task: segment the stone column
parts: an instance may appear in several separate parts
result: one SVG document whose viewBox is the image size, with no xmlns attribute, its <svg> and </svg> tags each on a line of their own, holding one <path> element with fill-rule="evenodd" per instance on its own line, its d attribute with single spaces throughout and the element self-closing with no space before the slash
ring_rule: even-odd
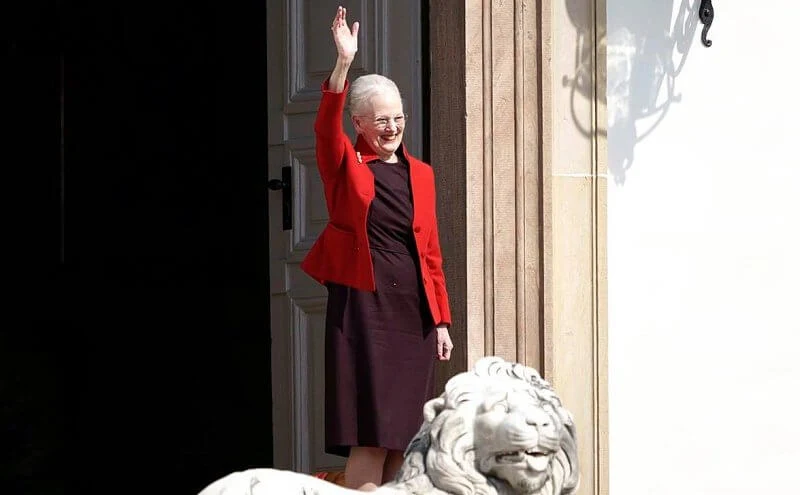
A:
<svg viewBox="0 0 800 495">
<path fill-rule="evenodd" d="M 583 480 L 581 494 L 607 494 L 606 412 L 605 207 L 605 61 L 603 37 L 605 22 L 605 0 L 430 0 L 430 152 L 437 178 L 439 222 L 454 319 L 452 333 L 456 347 L 452 362 L 439 368 L 439 386 L 455 373 L 469 368 L 483 355 L 496 355 L 537 368 L 554 386 L 576 417 Z"/>
<path fill-rule="evenodd" d="M 551 227 L 546 232 L 546 266 L 549 271 L 546 310 L 548 316 L 543 337 L 544 373 L 573 413 L 578 427 L 578 440 L 582 477 L 581 494 L 608 494 L 607 409 L 606 186 L 605 33 L 605 0 L 541 0 L 543 11 L 543 59 L 550 61 L 543 66 L 543 139 L 544 161 L 549 164 L 549 218 Z"/>
<path fill-rule="evenodd" d="M 449 2 L 431 1 L 431 160 L 437 173 L 439 210 L 447 274 L 456 316 L 452 330 L 459 348 L 451 367 L 452 372 L 469 368 L 483 355 L 496 355 L 542 369 L 542 330 L 544 326 L 544 227 L 546 169 L 542 161 L 539 21 L 534 1 L 483 1 Z"/>
</svg>

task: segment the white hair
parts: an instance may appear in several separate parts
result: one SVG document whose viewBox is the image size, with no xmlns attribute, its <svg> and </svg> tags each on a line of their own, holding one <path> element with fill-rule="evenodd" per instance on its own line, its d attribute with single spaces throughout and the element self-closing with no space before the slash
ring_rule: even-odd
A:
<svg viewBox="0 0 800 495">
<path fill-rule="evenodd" d="M 368 106 L 372 97 L 378 95 L 395 94 L 401 98 L 400 92 L 396 84 L 390 79 L 384 76 L 377 74 L 368 74 L 359 77 L 352 83 L 349 91 L 347 109 L 351 115 L 356 116 Z"/>
</svg>

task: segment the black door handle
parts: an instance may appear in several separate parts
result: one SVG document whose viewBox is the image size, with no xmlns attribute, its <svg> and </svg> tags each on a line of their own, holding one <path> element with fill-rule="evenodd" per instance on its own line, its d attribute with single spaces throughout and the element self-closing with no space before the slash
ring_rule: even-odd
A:
<svg viewBox="0 0 800 495">
<path fill-rule="evenodd" d="M 269 190 L 276 191 L 282 191 L 282 226 L 283 230 L 292 230 L 292 170 L 291 166 L 283 166 L 281 172 L 281 179 L 273 179 L 269 180 L 267 185 Z"/>
</svg>

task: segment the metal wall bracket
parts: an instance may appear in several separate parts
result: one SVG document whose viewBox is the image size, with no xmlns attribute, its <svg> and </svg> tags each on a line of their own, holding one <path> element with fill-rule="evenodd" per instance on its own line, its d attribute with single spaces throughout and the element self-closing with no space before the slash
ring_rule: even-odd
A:
<svg viewBox="0 0 800 495">
<path fill-rule="evenodd" d="M 714 18 L 714 8 L 711 0 L 701 0 L 699 11 L 700 22 L 704 25 L 701 38 L 703 43 L 706 47 L 710 47 L 712 45 L 712 41 L 706 38 Z"/>
</svg>

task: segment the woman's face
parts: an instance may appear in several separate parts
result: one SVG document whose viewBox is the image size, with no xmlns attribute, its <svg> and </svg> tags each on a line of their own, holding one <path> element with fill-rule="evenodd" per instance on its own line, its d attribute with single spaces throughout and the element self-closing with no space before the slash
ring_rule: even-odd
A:
<svg viewBox="0 0 800 495">
<path fill-rule="evenodd" d="M 406 122 L 401 99 L 396 93 L 387 92 L 373 96 L 365 107 L 358 115 L 353 117 L 354 128 L 372 148 L 381 159 L 388 159 L 393 155 L 401 143 Z"/>
</svg>

